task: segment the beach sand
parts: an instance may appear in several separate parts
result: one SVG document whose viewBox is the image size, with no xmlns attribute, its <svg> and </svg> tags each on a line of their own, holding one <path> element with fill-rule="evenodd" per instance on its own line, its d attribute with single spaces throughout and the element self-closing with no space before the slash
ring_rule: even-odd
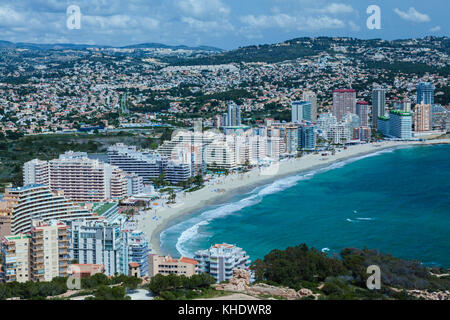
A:
<svg viewBox="0 0 450 320">
<path fill-rule="evenodd" d="M 421 142 L 410 142 L 388 141 L 383 142 L 351 146 L 335 154 L 326 156 L 310 154 L 297 159 L 291 159 L 279 162 L 277 165 L 261 170 L 257 168 L 246 173 L 234 174 L 220 178 L 212 182 L 207 183 L 204 188 L 192 193 L 185 193 L 177 198 L 177 203 L 171 207 L 158 208 L 156 211 L 152 210 L 146 212 L 139 222 L 139 227 L 147 236 L 150 239 L 152 247 L 152 253 L 157 254 L 162 254 L 160 247 L 160 233 L 175 219 L 191 213 L 196 212 L 209 205 L 225 203 L 230 197 L 238 192 L 242 189 L 251 189 L 261 185 L 267 184 L 284 177 L 297 173 L 309 171 L 328 166 L 334 163 L 378 152 L 382 150 L 404 146 L 413 145 L 422 145 L 446 143 L 450 143 L 450 140 L 432 140 Z"/>
</svg>

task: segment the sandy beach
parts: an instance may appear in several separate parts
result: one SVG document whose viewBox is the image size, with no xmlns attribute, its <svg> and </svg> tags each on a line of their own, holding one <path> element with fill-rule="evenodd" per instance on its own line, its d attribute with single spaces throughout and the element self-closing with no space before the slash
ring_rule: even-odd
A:
<svg viewBox="0 0 450 320">
<path fill-rule="evenodd" d="M 326 156 L 310 154 L 297 159 L 290 159 L 281 161 L 277 164 L 270 167 L 261 169 L 257 168 L 246 173 L 238 174 L 232 174 L 206 183 L 203 189 L 190 193 L 183 193 L 177 196 L 176 204 L 153 210 L 146 211 L 139 221 L 139 227 L 147 236 L 150 239 L 152 247 L 152 253 L 159 254 L 163 254 L 160 250 L 160 234 L 173 220 L 185 215 L 198 211 L 209 205 L 225 203 L 230 197 L 241 189 L 251 189 L 261 185 L 267 184 L 284 177 L 297 173 L 309 171 L 328 166 L 334 163 L 374 153 L 388 149 L 411 145 L 424 145 L 450 143 L 449 139 L 444 140 L 432 140 L 421 142 L 411 142 L 389 141 L 384 142 L 350 146 L 345 150 L 337 151 L 335 155 L 330 154 Z"/>
</svg>

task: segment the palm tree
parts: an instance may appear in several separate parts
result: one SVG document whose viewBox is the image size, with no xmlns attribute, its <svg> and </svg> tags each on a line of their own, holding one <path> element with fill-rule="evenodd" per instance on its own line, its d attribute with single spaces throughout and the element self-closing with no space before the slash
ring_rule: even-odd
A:
<svg viewBox="0 0 450 320">
<path fill-rule="evenodd" d="M 169 194 L 169 203 L 174 204 L 176 199 L 176 195 L 173 189 L 170 189 Z"/>
</svg>

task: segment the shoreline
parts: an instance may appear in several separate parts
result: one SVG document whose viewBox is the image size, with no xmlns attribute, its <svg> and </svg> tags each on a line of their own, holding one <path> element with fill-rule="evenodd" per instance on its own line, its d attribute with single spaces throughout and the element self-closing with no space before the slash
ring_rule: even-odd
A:
<svg viewBox="0 0 450 320">
<path fill-rule="evenodd" d="M 177 197 L 177 203 L 171 207 L 157 208 L 156 213 L 152 210 L 146 212 L 144 217 L 139 220 L 139 227 L 147 236 L 150 240 L 153 254 L 161 255 L 160 240 L 161 233 L 179 219 L 190 215 L 201 210 L 207 206 L 218 205 L 225 204 L 241 190 L 248 192 L 256 188 L 295 174 L 299 174 L 328 167 L 333 164 L 376 153 L 388 149 L 395 149 L 404 146 L 420 146 L 440 144 L 450 144 L 450 139 L 436 140 L 409 142 L 390 141 L 353 146 L 349 146 L 347 150 L 343 150 L 335 154 L 324 157 L 320 155 L 309 154 L 300 158 L 283 161 L 269 168 L 260 169 L 256 168 L 246 173 L 234 174 L 206 183 L 203 189 L 190 193 L 185 193 L 181 196 Z M 160 217 L 157 221 L 154 217 Z"/>
</svg>

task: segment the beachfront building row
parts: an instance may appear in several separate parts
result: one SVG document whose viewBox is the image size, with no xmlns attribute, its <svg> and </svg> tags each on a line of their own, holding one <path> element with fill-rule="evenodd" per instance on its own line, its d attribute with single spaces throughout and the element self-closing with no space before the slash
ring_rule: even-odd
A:
<svg viewBox="0 0 450 320">
<path fill-rule="evenodd" d="M 299 150 L 312 151 L 316 149 L 316 127 L 310 121 L 303 121 L 299 122 L 289 123 L 272 122 L 267 127 L 267 156 L 274 159 L 277 159 L 286 155 L 296 154 Z"/>
<path fill-rule="evenodd" d="M 342 117 L 342 121 L 338 122 L 336 117 L 330 113 L 322 113 L 318 119 L 317 124 L 319 131 L 319 135 L 324 139 L 334 144 L 347 144 L 353 142 L 370 141 L 371 135 L 371 128 L 361 124 L 367 121 L 361 121 L 361 117 L 357 114 L 347 113 Z M 364 120 L 367 116 L 367 109 L 362 112 L 360 108 L 360 113 Z M 361 106 L 368 106 L 364 104 L 358 104 Z"/>
<path fill-rule="evenodd" d="M 230 280 L 233 276 L 233 270 L 238 268 L 248 270 L 250 263 L 250 259 L 246 252 L 241 248 L 228 244 L 217 244 L 206 250 L 200 250 L 195 253 L 195 260 L 198 261 L 198 273 L 209 273 L 216 279 L 217 283 Z"/>
<path fill-rule="evenodd" d="M 69 241 L 67 235 L 67 226 L 63 223 L 54 220 L 48 223 L 41 220 L 33 220 L 31 232 L 27 234 L 21 233 L 17 235 L 4 236 L 1 240 L 1 249 L 2 267 L 0 273 L 0 278 L 2 282 L 11 282 L 15 281 L 20 282 L 33 281 L 37 282 L 50 281 L 56 277 L 63 277 L 67 276 L 69 261 Z"/>
<path fill-rule="evenodd" d="M 313 151 L 316 146 L 316 127 L 310 122 L 302 120 L 301 122 L 291 123 L 272 122 L 268 125 L 255 128 L 224 128 L 222 132 L 214 131 L 198 132 L 180 131 L 171 140 L 164 143 L 157 151 L 161 156 L 169 157 L 185 164 L 190 164 L 192 168 L 202 168 L 200 172 L 204 172 L 206 168 L 232 170 L 247 164 L 256 165 L 278 160 L 282 157 L 296 154 L 300 150 Z M 134 169 L 125 168 L 125 164 L 114 162 L 126 171 Z M 119 147 L 114 147 L 110 150 L 116 154 Z M 121 146 L 119 148 L 133 148 Z"/>
<path fill-rule="evenodd" d="M 24 164 L 23 175 L 24 186 L 32 184 L 42 184 L 49 185 L 52 191 L 63 191 L 65 196 L 69 199 L 74 201 L 93 202 L 101 202 L 109 200 L 120 200 L 130 195 L 129 192 L 139 192 L 142 188 L 142 181 L 135 176 L 127 178 L 127 174 L 117 166 L 113 166 L 95 159 L 89 159 L 85 152 L 70 152 L 60 155 L 58 159 L 48 161 L 32 160 Z"/>
<path fill-rule="evenodd" d="M 165 275 L 173 274 L 180 275 L 184 275 L 188 277 L 198 273 L 198 263 L 196 260 L 184 257 L 177 259 L 172 258 L 169 256 L 162 256 L 151 254 L 148 258 L 149 272 L 149 276 L 152 277 L 158 274 Z"/>
<path fill-rule="evenodd" d="M 139 150 L 134 146 L 128 146 L 119 143 L 108 148 L 108 160 L 111 165 L 114 165 L 120 168 L 127 173 L 135 174 L 143 179 L 144 183 L 150 183 L 152 179 L 159 178 L 160 175 L 164 175 L 166 181 L 174 184 L 186 181 L 192 176 L 190 164 L 184 163 L 180 161 L 176 161 L 170 160 L 166 157 L 148 150 Z"/>
</svg>

